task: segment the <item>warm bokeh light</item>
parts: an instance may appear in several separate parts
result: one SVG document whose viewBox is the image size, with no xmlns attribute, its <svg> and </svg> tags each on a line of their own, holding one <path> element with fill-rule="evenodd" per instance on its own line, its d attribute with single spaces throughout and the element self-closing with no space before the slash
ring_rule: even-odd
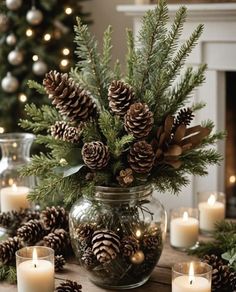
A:
<svg viewBox="0 0 236 292">
<path fill-rule="evenodd" d="M 68 55 L 70 54 L 70 50 L 68 48 L 64 48 L 62 51 L 63 55 L 67 56 Z"/>
<path fill-rule="evenodd" d="M 25 102 L 27 101 L 27 97 L 24 93 L 20 93 L 19 96 L 19 100 L 24 103 Z"/>
<path fill-rule="evenodd" d="M 65 9 L 65 13 L 68 15 L 72 14 L 73 11 L 71 7 L 66 7 Z"/>
<path fill-rule="evenodd" d="M 46 41 L 50 41 L 51 39 L 51 34 L 47 33 L 44 35 L 44 40 Z"/>
<path fill-rule="evenodd" d="M 5 130 L 4 128 L 0 126 L 0 134 L 2 134 L 6 131 Z"/>
<path fill-rule="evenodd" d="M 26 35 L 27 37 L 31 37 L 33 34 L 33 30 L 31 29 L 27 29 L 26 31 Z"/>
<path fill-rule="evenodd" d="M 32 60 L 36 62 L 36 61 L 40 60 L 39 59 L 38 55 L 33 55 Z"/>
<path fill-rule="evenodd" d="M 232 184 L 234 184 L 236 181 L 236 176 L 235 175 L 231 175 L 229 178 L 229 182 Z"/>
<path fill-rule="evenodd" d="M 60 63 L 62 67 L 64 67 L 68 66 L 69 62 L 67 59 L 63 59 L 63 61 L 62 59 Z"/>
</svg>

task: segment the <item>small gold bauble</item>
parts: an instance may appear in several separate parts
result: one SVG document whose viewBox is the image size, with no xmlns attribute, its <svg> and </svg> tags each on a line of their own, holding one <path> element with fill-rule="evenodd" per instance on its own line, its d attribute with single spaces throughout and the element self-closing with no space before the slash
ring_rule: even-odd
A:
<svg viewBox="0 0 236 292">
<path fill-rule="evenodd" d="M 145 257 L 143 252 L 140 250 L 138 251 L 133 255 L 130 257 L 131 262 L 134 264 L 140 264 L 144 261 Z"/>
</svg>

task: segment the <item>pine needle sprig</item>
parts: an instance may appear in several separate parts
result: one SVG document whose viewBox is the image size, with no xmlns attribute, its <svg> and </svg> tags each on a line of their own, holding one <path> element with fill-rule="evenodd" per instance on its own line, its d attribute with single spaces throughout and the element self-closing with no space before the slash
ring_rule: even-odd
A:
<svg viewBox="0 0 236 292">
<path fill-rule="evenodd" d="M 34 89 L 39 93 L 43 95 L 46 95 L 46 91 L 44 87 L 45 86 L 43 86 L 37 82 L 33 80 L 29 80 L 28 83 L 27 82 L 29 88 Z"/>
<path fill-rule="evenodd" d="M 134 41 L 134 38 L 132 30 L 128 29 L 127 29 L 126 33 L 127 37 L 127 42 L 128 52 L 126 57 L 127 65 L 127 73 L 126 82 L 129 84 L 133 84 L 134 76 L 134 67 L 136 56 Z"/>
<path fill-rule="evenodd" d="M 0 281 L 2 281 L 6 280 L 8 283 L 12 284 L 16 284 L 17 280 L 16 271 L 16 267 L 9 265 L 1 265 L 0 268 Z"/>
</svg>

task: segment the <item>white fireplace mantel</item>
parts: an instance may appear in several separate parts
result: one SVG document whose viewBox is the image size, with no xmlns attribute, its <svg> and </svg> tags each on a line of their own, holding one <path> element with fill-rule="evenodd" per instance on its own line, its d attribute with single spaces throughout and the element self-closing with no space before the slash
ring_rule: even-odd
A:
<svg viewBox="0 0 236 292">
<path fill-rule="evenodd" d="M 187 60 L 187 65 L 197 66 L 202 63 L 207 63 L 208 67 L 206 74 L 206 82 L 198 89 L 194 93 L 194 101 L 204 101 L 208 104 L 204 109 L 195 114 L 195 122 L 198 123 L 203 120 L 209 119 L 213 120 L 216 126 L 216 130 L 225 130 L 225 71 L 236 71 L 236 3 L 222 3 L 218 4 L 211 4 L 186 4 L 188 15 L 181 38 L 181 42 L 186 40 L 197 25 L 200 23 L 204 23 L 204 31 L 200 39 L 198 44 Z M 209 175 L 206 177 L 191 177 L 191 182 L 189 186 L 183 189 L 178 199 L 164 199 L 164 203 L 169 207 L 184 206 L 182 205 L 190 206 L 195 204 L 196 193 L 199 191 L 214 190 L 224 191 L 224 163 L 220 166 L 213 166 L 208 169 Z M 154 9 L 155 5 L 120 5 L 116 7 L 118 11 L 124 13 L 133 19 L 133 29 L 136 40 L 141 24 L 141 18 L 148 9 Z M 168 4 L 170 22 L 167 24 L 170 25 L 176 12 L 181 5 L 179 4 Z M 224 142 L 220 142 L 216 148 L 224 155 Z M 167 198 L 171 196 L 161 196 Z"/>
</svg>

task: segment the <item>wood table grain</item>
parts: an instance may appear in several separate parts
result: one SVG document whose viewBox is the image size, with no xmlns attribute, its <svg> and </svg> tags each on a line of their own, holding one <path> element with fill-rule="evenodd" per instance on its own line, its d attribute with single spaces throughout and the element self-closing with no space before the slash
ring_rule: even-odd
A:
<svg viewBox="0 0 236 292">
<path fill-rule="evenodd" d="M 182 252 L 177 251 L 171 248 L 169 244 L 169 240 L 168 237 L 161 257 L 148 282 L 142 286 L 138 288 L 133 289 L 130 291 L 141 292 L 147 291 L 150 292 L 158 292 L 156 291 L 165 292 L 171 292 L 171 268 L 173 264 L 182 261 L 189 261 L 196 258 L 189 256 Z M 66 264 L 64 272 L 56 274 L 56 286 L 61 280 L 68 279 L 78 281 L 83 287 L 82 292 L 108 292 L 113 290 L 103 289 L 96 286 L 87 279 L 86 274 L 81 267 L 72 260 L 71 259 L 70 263 Z M 0 292 L 16 292 L 17 290 L 16 285 L 10 285 L 6 283 L 0 283 Z"/>
</svg>

